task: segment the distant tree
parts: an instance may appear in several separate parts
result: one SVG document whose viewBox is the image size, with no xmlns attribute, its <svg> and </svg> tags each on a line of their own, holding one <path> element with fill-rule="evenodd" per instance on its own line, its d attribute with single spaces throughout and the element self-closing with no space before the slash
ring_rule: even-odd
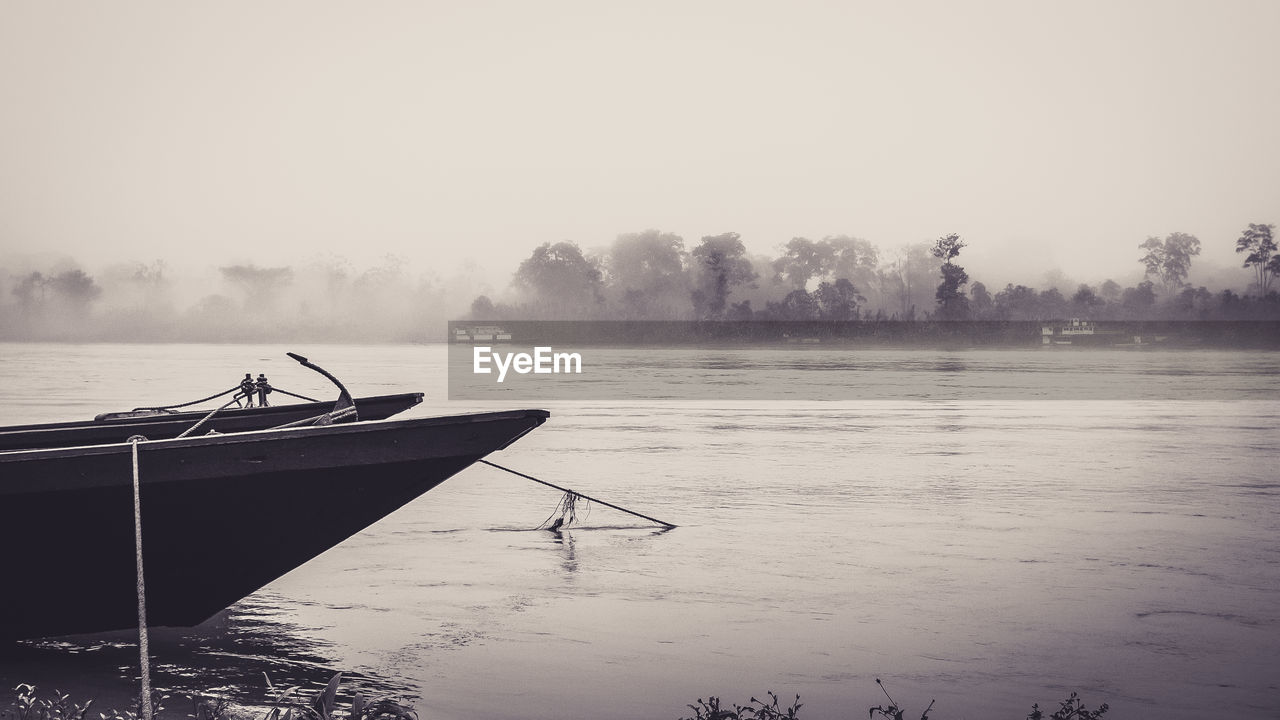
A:
<svg viewBox="0 0 1280 720">
<path fill-rule="evenodd" d="M 1087 315 L 1106 303 L 1088 284 L 1080 284 L 1077 290 L 1071 298 L 1071 303 L 1074 311 L 1083 315 Z"/>
<path fill-rule="evenodd" d="M 699 318 L 716 319 L 723 317 L 728 297 L 736 287 L 752 283 L 758 276 L 745 256 L 745 247 L 737 233 L 730 232 L 715 236 L 704 236 L 699 244 L 691 253 L 695 289 L 691 294 L 695 311 Z"/>
<path fill-rule="evenodd" d="M 957 257 L 966 244 L 956 233 L 941 237 L 936 241 L 931 250 L 932 254 L 944 263 L 949 263 Z"/>
<path fill-rule="evenodd" d="M 817 242 L 801 237 L 795 237 L 785 245 L 783 254 L 771 264 L 777 277 L 783 280 L 796 289 L 806 289 L 808 283 L 811 279 L 824 276 L 830 269 L 834 258 L 834 253 L 830 243 L 822 241 Z"/>
<path fill-rule="evenodd" d="M 819 305 L 813 295 L 802 289 L 798 289 L 790 292 L 781 302 L 773 303 L 768 303 L 768 313 L 772 318 L 780 320 L 811 320 L 819 318 Z"/>
<path fill-rule="evenodd" d="M 975 317 L 984 318 L 989 316 L 994 306 L 994 300 L 984 284 L 980 282 L 974 282 L 970 288 L 970 301 L 972 312 Z"/>
<path fill-rule="evenodd" d="M 611 297 L 618 299 L 623 306 L 621 314 L 629 318 L 668 317 L 676 314 L 686 301 L 690 287 L 686 266 L 688 257 L 683 240 L 679 235 L 648 230 L 643 232 L 618 236 L 610 249 L 606 264 Z"/>
<path fill-rule="evenodd" d="M 943 262 L 940 269 L 942 282 L 937 287 L 936 296 L 940 317 L 945 320 L 966 319 L 969 315 L 968 299 L 961 288 L 970 280 L 964 269 L 952 262 L 966 245 L 957 233 L 939 238 L 931 250 L 931 254 Z"/>
<path fill-rule="evenodd" d="M 1202 286 L 1197 289 L 1186 287 L 1175 299 L 1174 306 L 1181 316 L 1192 319 L 1208 317 L 1213 300 L 1213 296 L 1206 287 Z"/>
<path fill-rule="evenodd" d="M 1118 302 L 1121 298 L 1123 288 L 1113 280 L 1108 279 L 1103 282 L 1099 288 L 1099 293 L 1102 298 L 1109 302 Z"/>
<path fill-rule="evenodd" d="M 489 320 L 496 319 L 494 313 L 495 309 L 494 304 L 490 298 L 485 295 L 480 295 L 472 301 L 470 308 L 470 318 L 477 320 Z"/>
<path fill-rule="evenodd" d="M 1056 287 L 1052 287 L 1039 294 L 1039 303 L 1041 315 L 1046 318 L 1061 318 L 1067 316 L 1069 312 L 1069 304 L 1067 300 Z"/>
<path fill-rule="evenodd" d="M 860 238 L 842 235 L 824 238 L 824 242 L 831 248 L 831 266 L 825 275 L 829 278 L 847 278 L 856 286 L 866 288 L 871 286 L 879 258 L 879 250 L 868 241 Z"/>
<path fill-rule="evenodd" d="M 243 311 L 235 301 L 225 295 L 215 294 L 204 296 L 184 312 L 184 323 L 189 328 L 195 328 L 201 337 L 217 340 L 243 339 L 244 332 Z"/>
<path fill-rule="evenodd" d="M 940 270 L 940 262 L 932 254 L 932 245 L 922 242 L 907 245 L 899 250 L 893 260 L 884 265 L 877 273 L 881 302 L 885 304 L 892 304 L 896 300 L 897 310 L 892 314 L 899 319 L 914 319 L 915 313 L 912 307 L 928 302 L 933 292 L 933 282 Z"/>
<path fill-rule="evenodd" d="M 753 319 L 754 313 L 752 309 L 750 300 L 745 300 L 738 303 L 731 303 L 725 319 L 739 321 Z"/>
<path fill-rule="evenodd" d="M 53 274 L 46 274 L 36 271 L 23 275 L 11 290 L 17 301 L 17 315 L 11 318 L 3 317 L 4 306 L 0 304 L 0 325 L 6 326 L 2 334 L 33 339 L 71 339 L 81 336 L 88 329 L 90 304 L 102 295 L 102 289 L 91 276 L 79 269 L 71 269 Z"/>
<path fill-rule="evenodd" d="M 841 278 L 833 282 L 822 282 L 814 292 L 813 297 L 817 304 L 820 317 L 825 320 L 844 321 L 857 319 L 859 305 L 867 300 L 847 278 Z"/>
<path fill-rule="evenodd" d="M 1040 314 L 1039 299 L 1039 294 L 1035 289 L 1022 285 L 1016 285 L 1008 284 L 1005 289 L 998 292 L 995 297 L 996 314 L 1002 319 L 1017 320 L 1036 320 L 1043 319 Z"/>
<path fill-rule="evenodd" d="M 1044 272 L 1042 281 L 1039 286 L 1046 289 L 1057 288 L 1061 293 L 1062 288 L 1069 288 L 1073 283 L 1061 268 L 1054 267 Z"/>
<path fill-rule="evenodd" d="M 807 289 L 814 279 L 833 281 L 842 277 L 868 288 L 874 280 L 878 251 L 866 240 L 849 236 L 829 236 L 818 242 L 801 237 L 794 238 L 783 247 L 783 253 L 770 265 L 775 272 L 775 279 L 786 283 L 794 289 Z"/>
<path fill-rule="evenodd" d="M 49 279 L 39 272 L 35 271 L 23 277 L 12 291 L 19 301 L 20 306 L 26 311 L 43 302 L 46 296 Z"/>
<path fill-rule="evenodd" d="M 411 291 L 411 282 L 406 275 L 407 259 L 393 254 L 386 254 L 379 264 L 364 269 L 352 282 L 352 290 L 362 299 L 373 299 L 391 292 L 400 297 Z"/>
<path fill-rule="evenodd" d="M 1140 261 L 1146 268 L 1145 276 L 1149 278 L 1154 277 L 1160 282 L 1166 294 L 1170 295 L 1181 287 L 1190 270 L 1192 258 L 1200 253 L 1200 242 L 1195 236 L 1175 231 L 1163 240 L 1155 237 L 1150 237 L 1138 247 L 1147 251 Z"/>
<path fill-rule="evenodd" d="M 905 273 L 901 272 L 901 259 L 895 259 L 889 266 L 877 269 L 876 274 L 876 285 L 879 291 L 881 310 L 888 306 L 895 318 L 898 310 L 905 312 L 909 294 L 906 282 Z"/>
<path fill-rule="evenodd" d="M 244 291 L 246 305 L 251 309 L 271 307 L 279 293 L 293 281 L 293 270 L 288 267 L 260 268 L 255 265 L 249 264 L 220 267 L 220 272 L 226 280 Z"/>
<path fill-rule="evenodd" d="M 1269 291 L 1272 279 L 1280 274 L 1280 254 L 1277 254 L 1277 246 L 1274 240 L 1272 231 L 1275 226 L 1271 224 L 1250 224 L 1237 241 L 1236 253 L 1247 253 L 1243 267 L 1253 267 L 1256 274 L 1256 283 L 1263 296 Z"/>
<path fill-rule="evenodd" d="M 48 279 L 48 286 L 66 306 L 81 312 L 92 301 L 101 295 L 102 290 L 89 275 L 78 269 L 72 269 L 58 274 Z"/>
<path fill-rule="evenodd" d="M 102 277 L 102 283 L 105 287 L 104 294 L 110 297 L 110 306 L 114 309 L 128 308 L 130 321 L 139 324 L 149 323 L 153 326 L 164 318 L 172 317 L 177 311 L 172 295 L 173 279 L 168 276 L 166 263 L 160 259 L 148 264 L 137 262 L 123 263 L 107 268 Z"/>
<path fill-rule="evenodd" d="M 140 285 L 153 288 L 161 286 L 166 282 L 165 273 L 168 265 L 162 260 L 157 260 L 150 265 L 138 263 L 134 266 L 133 277 L 134 281 Z"/>
<path fill-rule="evenodd" d="M 1154 283 L 1149 280 L 1145 280 L 1133 288 L 1127 288 L 1122 292 L 1121 304 L 1132 317 L 1139 318 L 1149 317 L 1151 309 L 1155 303 Z"/>
<path fill-rule="evenodd" d="M 1225 318 L 1233 318 L 1240 316 L 1243 303 L 1243 299 L 1236 293 L 1229 289 L 1224 289 L 1219 295 L 1217 300 L 1220 311 Z"/>
<path fill-rule="evenodd" d="M 575 243 L 565 241 L 554 244 L 544 243 L 533 251 L 530 257 L 523 261 L 517 269 L 513 281 L 517 287 L 532 293 L 540 312 L 558 317 L 570 317 L 587 315 L 602 302 L 602 273 L 597 264 L 586 257 Z"/>
</svg>

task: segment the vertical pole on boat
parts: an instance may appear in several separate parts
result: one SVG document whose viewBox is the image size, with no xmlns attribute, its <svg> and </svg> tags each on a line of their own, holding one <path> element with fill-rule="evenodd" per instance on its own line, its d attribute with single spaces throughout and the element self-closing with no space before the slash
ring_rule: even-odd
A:
<svg viewBox="0 0 1280 720">
<path fill-rule="evenodd" d="M 142 549 L 140 492 L 140 479 L 138 453 L 138 442 L 147 439 L 139 434 L 129 438 L 132 454 L 132 476 L 137 597 L 141 686 L 140 708 L 144 720 L 152 720 L 152 711 L 150 677 L 148 632 L 146 617 L 144 568 Z"/>
</svg>

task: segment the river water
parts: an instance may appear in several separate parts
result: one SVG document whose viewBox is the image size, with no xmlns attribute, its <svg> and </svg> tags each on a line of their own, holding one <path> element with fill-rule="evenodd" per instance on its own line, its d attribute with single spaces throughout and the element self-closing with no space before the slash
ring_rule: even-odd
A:
<svg viewBox="0 0 1280 720">
<path fill-rule="evenodd" d="M 912 388 L 901 368 L 946 369 L 949 386 L 1109 366 L 1126 378 L 1115 399 L 1073 399 L 1062 393 L 1036 400 L 975 394 L 825 401 L 821 386 L 849 381 L 824 361 L 806 370 L 815 350 L 725 351 L 748 374 L 754 361 L 804 374 L 811 390 L 789 398 L 654 400 L 645 390 L 610 399 L 543 402 L 553 417 L 492 460 L 680 526 L 667 532 L 601 506 L 579 507 L 579 522 L 560 536 L 534 529 L 555 511 L 559 493 L 490 468 L 476 466 L 196 629 L 152 636 L 158 684 L 179 694 L 203 691 L 254 704 L 266 698 L 266 682 L 319 684 L 335 671 L 348 672 L 351 686 L 407 698 L 424 718 L 677 718 L 708 694 L 743 703 L 772 689 L 785 700 L 801 695 L 803 719 L 859 717 L 885 700 L 875 678 L 915 717 L 934 699 L 932 718 L 1024 718 L 1034 702 L 1049 708 L 1076 690 L 1090 707 L 1109 702 L 1114 718 L 1276 718 L 1280 704 L 1280 355 L 1205 351 L 867 351 L 862 366 Z M 294 349 L 337 374 L 358 395 L 421 390 L 429 397 L 411 416 L 493 409 L 494 402 L 448 401 L 443 346 L 61 345 L 0 344 L 1 424 L 88 418 L 105 410 L 192 399 L 234 385 L 245 372 L 266 372 L 278 387 L 329 398 L 325 382 L 283 357 Z M 128 633 L 21 644 L 0 651 L 0 685 L 31 682 L 123 708 L 134 689 L 136 653 Z M 646 350 L 678 367 L 686 350 Z M 666 383 L 703 383 L 696 371 L 670 374 Z"/>
</svg>

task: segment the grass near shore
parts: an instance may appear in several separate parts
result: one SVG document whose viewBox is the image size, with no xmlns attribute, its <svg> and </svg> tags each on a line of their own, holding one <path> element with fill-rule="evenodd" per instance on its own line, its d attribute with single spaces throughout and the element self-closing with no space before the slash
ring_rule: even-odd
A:
<svg viewBox="0 0 1280 720">
<path fill-rule="evenodd" d="M 797 720 L 802 703 L 798 694 L 792 703 L 783 706 L 774 692 L 768 692 L 768 702 L 752 697 L 747 705 L 724 705 L 719 697 L 711 696 L 706 700 L 698 699 L 696 704 L 687 705 L 694 713 L 692 717 L 683 717 L 679 720 Z M 1105 703 L 1094 710 L 1088 709 L 1074 691 L 1068 698 L 1060 703 L 1059 709 L 1046 716 L 1037 703 L 1033 705 L 1025 720 L 1100 720 L 1110 709 Z M 878 677 L 876 682 L 890 704 L 870 707 L 867 716 L 873 720 L 878 716 L 884 720 L 905 720 L 908 711 L 893 700 Z M 931 700 L 920 716 L 920 720 L 930 720 L 930 714 L 934 709 L 935 702 Z"/>
<path fill-rule="evenodd" d="M 393 699 L 366 699 L 358 691 L 344 707 L 337 698 L 342 675 L 335 674 L 324 689 L 308 696 L 297 686 L 277 688 L 266 678 L 271 704 L 265 708 L 251 708 L 233 704 L 224 699 L 195 698 L 190 709 L 180 716 L 197 720 L 418 720 L 417 712 Z M 14 688 L 16 697 L 7 708 L 0 707 L 0 720 L 141 720 L 141 706 L 122 711 L 94 712 L 92 699 L 80 704 L 56 690 L 51 694 L 40 694 L 34 686 L 22 684 Z M 714 695 L 687 706 L 694 714 L 679 720 L 797 720 L 803 704 L 798 694 L 792 703 L 783 704 L 774 692 L 768 692 L 768 702 L 752 697 L 746 705 L 726 704 Z M 1106 703 L 1091 711 L 1074 692 L 1049 716 L 1035 703 L 1025 720 L 1098 720 L 1110 710 Z M 887 720 L 906 720 L 907 712 L 889 694 L 880 679 L 875 680 L 889 704 L 868 708 L 868 718 Z M 178 716 L 179 710 L 169 710 L 164 706 L 171 696 L 155 693 L 152 698 L 152 716 L 157 718 Z M 929 720 L 935 704 L 932 700 L 920 716 L 920 720 Z"/>
</svg>

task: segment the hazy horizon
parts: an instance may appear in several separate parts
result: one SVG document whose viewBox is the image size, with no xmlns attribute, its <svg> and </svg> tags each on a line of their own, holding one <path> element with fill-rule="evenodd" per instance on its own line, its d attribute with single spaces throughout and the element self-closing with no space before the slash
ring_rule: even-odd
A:
<svg viewBox="0 0 1280 720">
<path fill-rule="evenodd" d="M 223 258 L 198 259 L 177 254 L 172 256 L 99 258 L 91 253 L 82 256 L 59 252 L 0 252 L 0 292 L 31 271 L 49 275 L 71 269 L 82 269 L 97 281 L 158 264 L 185 305 L 205 296 L 227 292 L 221 268 L 239 265 L 267 268 L 282 267 L 305 273 L 341 268 L 352 278 L 393 266 L 404 281 L 432 284 L 451 283 L 467 295 L 457 301 L 454 317 L 461 318 L 473 299 L 482 294 L 501 301 L 519 302 L 527 297 L 512 284 L 516 268 L 534 249 L 533 244 L 511 257 L 495 257 L 483 265 L 467 258 L 452 267 L 432 264 L 430 258 L 410 258 L 390 252 L 360 264 L 350 256 L 329 252 L 304 253 L 276 264 L 260 262 L 245 254 L 230 254 Z M 1055 287 L 1069 295 L 1080 283 L 1096 287 L 1107 279 L 1125 286 L 1137 285 L 1144 277 L 1136 245 L 1128 263 L 1110 268 L 1098 266 L 1090 276 L 1073 276 L 1057 265 L 1030 269 L 1024 276 L 1012 267 L 996 265 L 995 270 L 981 264 L 989 254 L 967 245 L 957 262 L 968 270 L 974 283 L 983 283 L 992 293 L 1012 283 L 1043 291 Z M 1250 288 L 1252 270 L 1240 267 L 1240 263 L 1214 264 L 1212 248 L 1206 245 L 1204 255 L 1193 259 L 1187 284 L 1194 287 L 1205 285 L 1215 292 L 1228 289 L 1242 293 Z M 754 261 L 770 260 L 783 254 L 775 247 L 758 252 L 743 238 Z M 888 264 L 904 247 L 878 248 L 882 264 Z M 771 271 L 766 265 L 756 268 L 763 273 L 756 284 L 769 285 Z M 597 257 L 608 257 L 608 246 L 584 246 Z M 695 248 L 700 238 L 684 238 L 686 251 Z M 0 297 L 0 307 L 14 303 L 13 297 Z M 495 268 L 509 265 L 511 269 L 504 274 Z"/>
<path fill-rule="evenodd" d="M 1271 2 L 979 3 L 647 3 L 642 6 L 568 2 L 471 6 L 423 3 L 177 6 L 151 0 L 120 5 L 9 2 L 0 7 L 0 88 L 8 101 L 0 133 L 0 256 L 68 255 L 91 267 L 161 259 L 173 266 L 205 267 L 239 262 L 278 267 L 332 254 L 371 266 L 388 254 L 444 276 L 471 262 L 501 286 L 534 246 L 568 239 L 587 249 L 606 246 L 619 234 L 655 228 L 687 239 L 737 231 L 751 254 L 770 254 L 793 237 L 857 236 L 887 249 L 959 232 L 969 243 L 963 261 L 980 276 L 1035 279 L 1053 269 L 1086 283 L 1139 268 L 1137 247 L 1146 237 L 1191 232 L 1205 244 L 1200 266 L 1239 266 L 1233 242 L 1247 224 L 1280 221 L 1280 102 L 1271 29 L 1280 25 L 1280 5 Z"/>
</svg>

